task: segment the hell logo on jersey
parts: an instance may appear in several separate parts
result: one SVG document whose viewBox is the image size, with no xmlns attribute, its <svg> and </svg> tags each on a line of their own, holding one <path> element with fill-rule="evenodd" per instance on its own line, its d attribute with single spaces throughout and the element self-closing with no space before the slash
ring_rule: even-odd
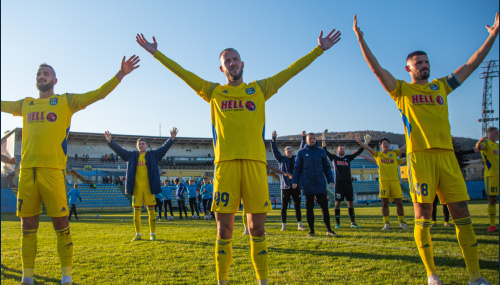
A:
<svg viewBox="0 0 500 285">
<path fill-rule="evenodd" d="M 251 95 L 255 93 L 255 89 L 252 87 L 248 88 L 246 88 L 245 91 L 248 95 Z"/>
<path fill-rule="evenodd" d="M 394 160 L 392 159 L 381 159 L 381 162 L 384 163 L 394 163 Z"/>
<path fill-rule="evenodd" d="M 57 119 L 57 114 L 53 113 L 54 112 L 49 112 L 46 116 L 47 121 L 50 122 L 55 122 Z"/>
<path fill-rule="evenodd" d="M 438 94 L 435 98 L 433 95 L 428 95 L 419 94 L 415 95 L 412 95 L 412 104 L 415 105 L 419 105 L 423 104 L 428 105 L 432 105 L 436 104 L 436 103 L 440 105 L 444 105 L 444 99 L 439 95 Z"/>
<path fill-rule="evenodd" d="M 58 101 L 58 98 L 50 98 L 49 103 L 51 105 L 57 105 Z"/>
<path fill-rule="evenodd" d="M 34 121 L 44 121 L 45 119 L 45 118 L 43 110 L 42 112 L 32 112 L 28 113 L 27 120 L 28 123 L 30 123 Z"/>
</svg>

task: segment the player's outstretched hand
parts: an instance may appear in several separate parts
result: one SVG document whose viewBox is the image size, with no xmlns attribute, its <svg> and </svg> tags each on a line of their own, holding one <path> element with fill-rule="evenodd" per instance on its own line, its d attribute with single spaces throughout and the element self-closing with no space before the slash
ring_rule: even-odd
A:
<svg viewBox="0 0 500 285">
<path fill-rule="evenodd" d="M 354 138 L 356 142 L 361 143 L 361 138 L 359 134 L 355 134 L 355 138 Z"/>
<path fill-rule="evenodd" d="M 323 36 L 323 31 L 321 31 L 319 36 L 318 39 L 318 46 L 324 51 L 326 51 L 327 50 L 340 41 L 340 35 L 341 35 L 340 31 L 338 31 L 335 33 L 334 34 L 335 30 L 334 28 L 325 38 L 321 37 Z"/>
<path fill-rule="evenodd" d="M 322 140 L 326 140 L 327 136 L 326 138 L 328 131 L 328 129 L 325 129 L 322 134 Z"/>
<path fill-rule="evenodd" d="M 355 33 L 358 39 L 359 40 L 363 38 L 363 33 L 357 25 L 357 15 L 355 14 L 353 18 L 353 30 Z"/>
<path fill-rule="evenodd" d="M 158 48 L 157 50 L 158 45 L 154 36 L 153 37 L 153 43 L 148 42 L 145 38 L 143 34 L 142 33 L 136 35 L 136 40 L 140 46 L 141 46 L 147 51 L 151 54 L 153 55 L 157 52 Z"/>
<path fill-rule="evenodd" d="M 272 139 L 275 140 L 276 140 L 277 136 L 277 134 L 275 130 L 273 130 L 272 135 Z"/>
<path fill-rule="evenodd" d="M 292 183 L 292 188 L 295 189 L 297 189 L 297 185 L 295 182 L 293 185 Z"/>
<path fill-rule="evenodd" d="M 124 60 L 127 58 L 124 56 L 121 63 L 121 67 L 119 71 L 116 76 L 120 82 L 121 80 L 122 82 L 123 77 L 130 73 L 134 70 L 138 68 L 140 65 L 136 65 L 138 64 L 140 60 L 138 56 L 134 55 L 127 60 Z"/>
<path fill-rule="evenodd" d="M 105 131 L 104 135 L 107 141 L 110 142 L 112 138 L 111 133 L 109 131 Z"/>
<path fill-rule="evenodd" d="M 302 136 L 305 137 L 306 135 L 306 131 L 302 131 Z"/>
<path fill-rule="evenodd" d="M 171 137 L 171 139 L 174 140 L 178 132 L 178 129 L 176 127 L 172 127 L 174 128 L 170 131 Z"/>
<path fill-rule="evenodd" d="M 498 35 L 499 31 L 499 13 L 497 12 L 495 17 L 495 21 L 493 25 L 491 27 L 487 25 L 486 26 L 487 29 L 489 33 L 495 36 Z"/>
<path fill-rule="evenodd" d="M 292 177 L 292 174 L 288 173 L 284 174 L 290 178 L 288 179 L 292 179 L 293 175 Z"/>
</svg>

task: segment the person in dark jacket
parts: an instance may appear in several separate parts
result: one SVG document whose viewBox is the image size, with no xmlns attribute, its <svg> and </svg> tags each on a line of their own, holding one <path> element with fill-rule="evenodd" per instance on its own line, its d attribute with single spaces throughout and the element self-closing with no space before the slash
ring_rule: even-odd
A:
<svg viewBox="0 0 500 285">
<path fill-rule="evenodd" d="M 156 205 L 155 194 L 161 193 L 161 184 L 158 163 L 164 156 L 173 143 L 178 131 L 175 127 L 170 131 L 171 137 L 161 147 L 155 150 L 146 151 L 148 143 L 142 138 L 137 139 L 137 147 L 138 151 L 128 151 L 122 148 L 113 140 L 109 131 L 106 131 L 104 135 L 109 145 L 127 164 L 125 194 L 133 195 L 132 203 L 134 208 L 134 223 L 136 231 L 136 235 L 132 241 L 141 240 L 141 222 L 140 217 L 142 204 L 147 206 L 149 216 L 150 232 L 150 240 L 156 241 L 155 232 L 156 217 L 154 207 Z"/>
<path fill-rule="evenodd" d="M 286 175 L 280 174 L 281 202 L 281 215 L 282 227 L 281 231 L 286 231 L 287 209 L 289 204 L 292 197 L 293 201 L 295 210 L 295 214 L 298 224 L 298 230 L 305 230 L 302 225 L 300 204 L 301 200 L 301 191 L 299 186 L 296 190 L 292 188 L 292 178 Z M 285 148 L 285 155 L 284 157 L 278 149 L 276 141 L 277 135 L 276 131 L 273 131 L 271 144 L 272 152 L 274 157 L 278 163 L 280 170 L 286 173 L 293 173 L 294 164 L 296 156 L 293 153 L 293 149 L 290 145 Z M 302 143 L 300 149 L 304 147 Z M 303 132 L 303 136 L 305 136 L 305 132 Z"/>
<path fill-rule="evenodd" d="M 314 236 L 314 197 L 316 197 L 322 211 L 323 218 L 327 231 L 326 236 L 337 236 L 331 229 L 330 222 L 330 217 L 328 209 L 326 182 L 328 181 L 330 188 L 333 188 L 333 177 L 329 160 L 326 154 L 325 150 L 317 147 L 315 134 L 309 133 L 306 138 L 306 145 L 304 149 L 298 151 L 296 160 L 294 166 L 292 181 L 292 188 L 297 189 L 300 182 L 306 199 L 307 220 L 310 230 L 309 236 Z"/>
</svg>

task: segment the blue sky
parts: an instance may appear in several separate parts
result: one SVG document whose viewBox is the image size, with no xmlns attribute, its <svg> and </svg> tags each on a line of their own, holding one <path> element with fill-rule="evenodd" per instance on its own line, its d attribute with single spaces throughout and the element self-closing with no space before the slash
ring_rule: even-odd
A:
<svg viewBox="0 0 500 285">
<path fill-rule="evenodd" d="M 44 61 L 51 64 L 57 72 L 58 81 L 55 93 L 82 93 L 96 89 L 117 73 L 123 55 L 139 54 L 141 67 L 131 73 L 108 97 L 73 115 L 71 130 L 79 132 L 102 132 L 108 130 L 115 134 L 158 135 L 160 123 L 162 136 L 169 136 L 168 130 L 175 126 L 180 129 L 179 137 L 211 137 L 210 109 L 208 104 L 196 95 L 185 83 L 164 67 L 136 43 L 135 35 L 142 32 L 149 39 L 155 35 L 161 51 L 184 67 L 206 80 L 225 83 L 225 77 L 219 70 L 218 54 L 225 48 L 232 47 L 238 50 L 245 64 L 244 80 L 248 82 L 269 77 L 282 70 L 315 47 L 320 30 L 327 32 L 334 27 L 342 32 L 342 40 L 285 85 L 266 104 L 266 138 L 270 139 L 272 130 L 277 130 L 278 135 L 299 134 L 302 130 L 319 132 L 327 128 L 331 131 L 375 130 L 404 133 L 400 116 L 393 101 L 383 89 L 364 61 L 352 28 L 352 17 L 356 13 L 367 43 L 383 67 L 399 79 L 411 80 L 404 69 L 406 55 L 415 50 L 425 50 L 429 55 L 432 78 L 445 76 L 467 61 L 488 36 L 485 25 L 492 25 L 499 6 L 498 1 L 240 1 L 47 1 L 1 1 L 1 99 L 8 101 L 39 96 L 34 83 L 37 66 Z M 481 137 L 480 113 L 484 80 L 479 78 L 482 70 L 478 69 L 450 97 L 450 120 L 453 135 L 474 138 Z M 1 113 L 1 133 L 23 125 L 21 118 Z M 498 117 L 499 83 L 497 77 L 493 82 L 493 104 Z M 486 60 L 499 58 L 498 38 Z"/>
</svg>

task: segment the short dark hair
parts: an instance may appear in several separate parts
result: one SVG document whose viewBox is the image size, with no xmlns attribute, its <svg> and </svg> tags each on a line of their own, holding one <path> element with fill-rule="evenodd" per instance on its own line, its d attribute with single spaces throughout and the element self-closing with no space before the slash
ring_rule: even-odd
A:
<svg viewBox="0 0 500 285">
<path fill-rule="evenodd" d="M 53 71 L 54 77 L 54 78 L 56 77 L 56 73 L 53 67 L 49 65 L 46 63 L 42 63 L 41 65 L 40 63 L 39 69 L 43 67 L 47 67 L 51 69 Z"/>
<path fill-rule="evenodd" d="M 492 126 L 487 129 L 487 133 L 490 133 L 496 130 L 498 131 L 498 128 L 497 128 L 493 126 Z"/>
<path fill-rule="evenodd" d="M 179 178 L 175 178 L 174 181 L 176 183 L 180 182 L 180 179 Z"/>
<path fill-rule="evenodd" d="M 219 59 L 220 61 L 220 59 L 225 52 L 231 51 L 235 51 L 238 55 L 238 57 L 239 55 L 241 60 L 241 57 L 238 51 L 233 48 L 227 48 L 225 49 L 220 53 Z"/>
<path fill-rule="evenodd" d="M 414 57 L 414 56 L 423 55 L 427 55 L 427 53 L 423 51 L 415 51 L 409 54 L 408 55 L 406 59 L 406 62 L 410 59 Z"/>
<path fill-rule="evenodd" d="M 380 139 L 379 144 L 380 145 L 382 145 L 382 143 L 384 140 L 388 142 L 390 145 L 390 140 L 387 138 L 384 137 Z"/>
<path fill-rule="evenodd" d="M 78 188 L 78 183 L 74 183 L 73 187 L 76 188 Z"/>
<path fill-rule="evenodd" d="M 137 141 L 138 144 L 140 141 L 144 141 L 147 145 L 147 141 L 146 140 L 142 138 L 138 138 Z"/>
</svg>

